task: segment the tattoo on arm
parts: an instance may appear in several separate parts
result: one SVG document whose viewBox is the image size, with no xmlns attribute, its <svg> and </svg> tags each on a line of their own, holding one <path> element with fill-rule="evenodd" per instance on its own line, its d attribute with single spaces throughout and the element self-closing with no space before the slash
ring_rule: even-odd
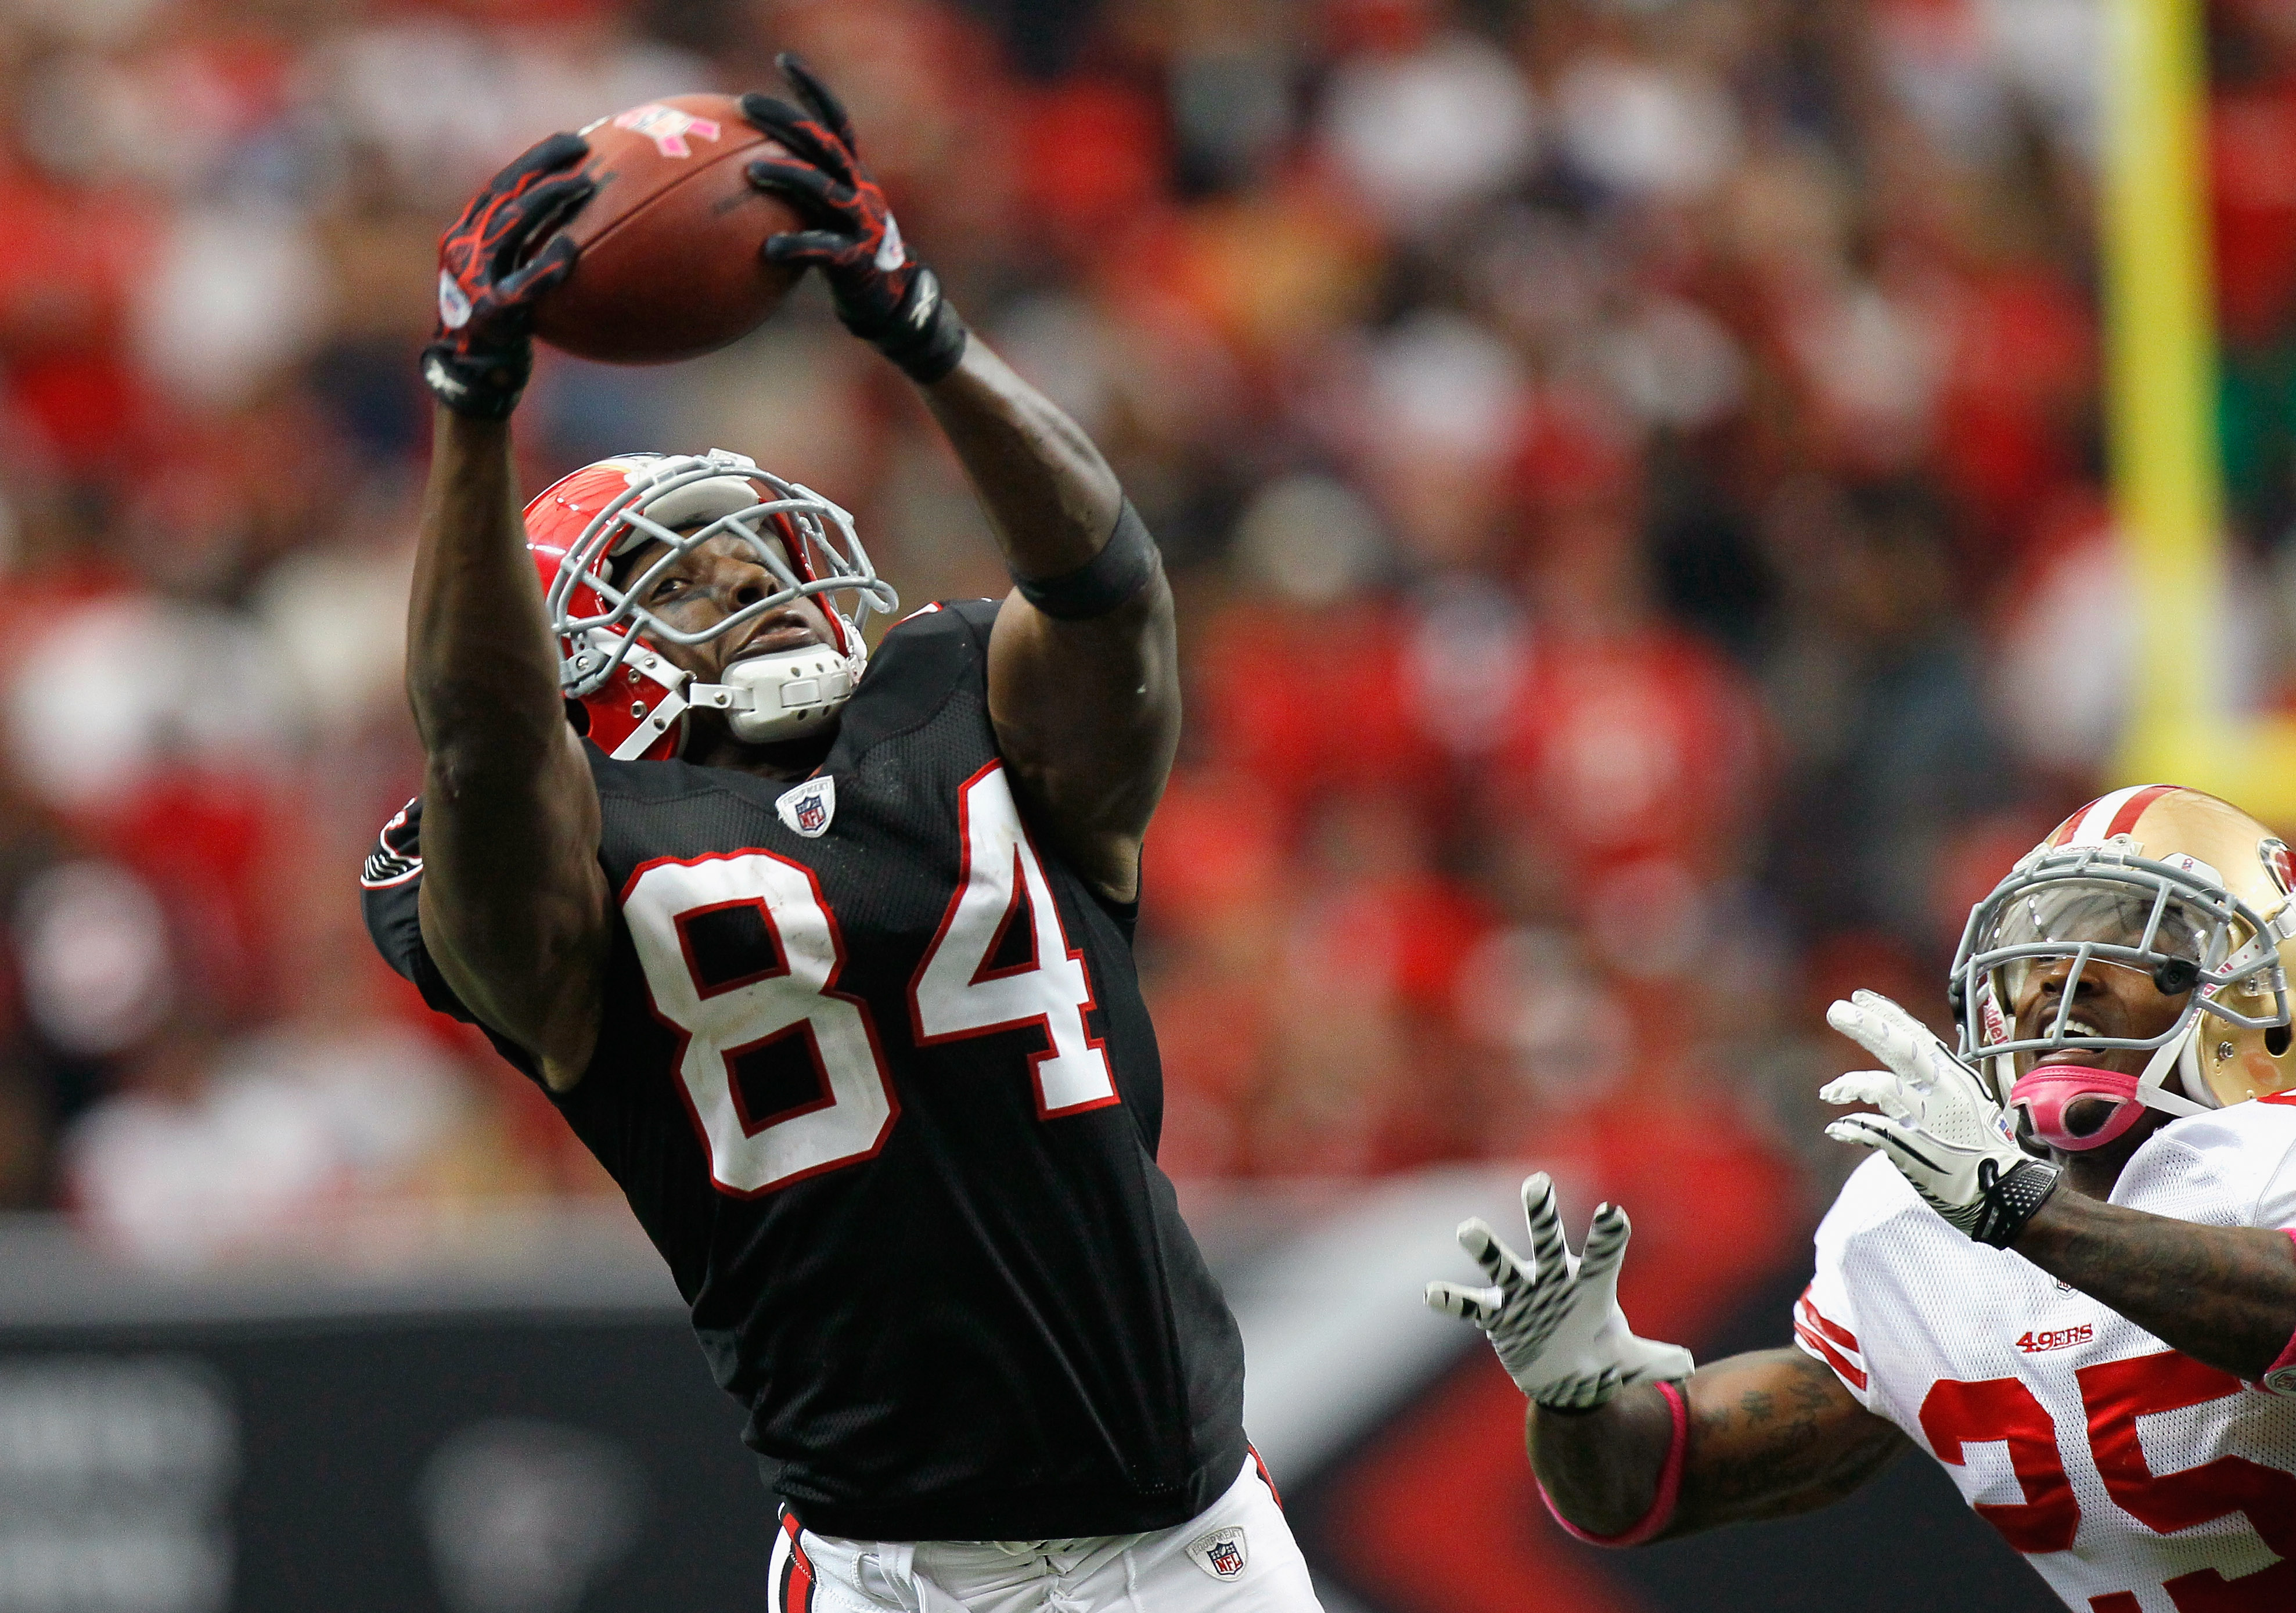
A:
<svg viewBox="0 0 2296 1613">
<path fill-rule="evenodd" d="M 1860 1407 L 1829 1369 L 1794 1347 L 1734 1357 L 1694 1375 L 1690 1382 L 1692 1418 L 1680 1499 L 1669 1539 L 1730 1522 L 1787 1516 L 1814 1509 L 1846 1495 L 1898 1454 L 1909 1442 L 1894 1425 Z"/>
<path fill-rule="evenodd" d="M 2138 1211 L 2061 1190 L 2034 1216 L 2013 1246 L 2018 1255 L 2113 1309 L 2185 1355 L 2251 1381 L 2259 1379 L 2296 1335 L 2296 1243 L 2276 1228 L 2206 1226 Z"/>
<path fill-rule="evenodd" d="M 1729 1522 L 1785 1516 L 1819 1506 L 1847 1494 L 1883 1466 L 1909 1443 L 1895 1426 L 1862 1408 L 1827 1368 L 1792 1347 L 1737 1356 L 1701 1369 L 1683 1386 L 1689 1412 L 1685 1459 L 1675 1516 L 1660 1538 L 1672 1538 Z M 1672 1415 L 1658 1388 L 1645 1385 L 1624 1390 L 1597 1412 L 1569 1417 L 1533 1409 L 1529 1433 L 1532 1465 L 1556 1508 L 1579 1528 L 1598 1535 L 1618 1535 L 1636 1526 L 1652 1504 L 1672 1432 Z"/>
</svg>

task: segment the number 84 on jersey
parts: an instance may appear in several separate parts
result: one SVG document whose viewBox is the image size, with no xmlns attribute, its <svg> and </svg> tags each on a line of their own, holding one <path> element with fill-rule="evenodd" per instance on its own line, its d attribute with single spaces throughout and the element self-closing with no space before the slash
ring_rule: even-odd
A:
<svg viewBox="0 0 2296 1613">
<path fill-rule="evenodd" d="M 810 868 L 767 850 L 648 863 L 628 880 L 622 906 L 658 1018 L 678 1036 L 677 1075 L 720 1190 L 751 1196 L 873 1157 L 889 1135 L 899 1111 L 882 1041 L 865 1001 L 838 987 L 847 957 L 839 925 Z M 954 896 L 907 987 L 910 1030 L 920 1047 L 1037 1027 L 1045 1044 L 1026 1060 L 1037 1116 L 1046 1120 L 1119 1101 L 1105 1052 L 1087 1028 L 1094 995 L 1082 953 L 1069 945 L 1042 863 L 1022 824 L 1001 764 L 990 764 L 964 784 L 958 801 L 964 867 Z M 791 1052 L 792 1043 L 816 1079 L 796 1101 L 757 1115 L 744 1095 L 743 1067 Z M 728 974 L 704 970 L 702 937 L 731 938 L 751 966 Z"/>
</svg>

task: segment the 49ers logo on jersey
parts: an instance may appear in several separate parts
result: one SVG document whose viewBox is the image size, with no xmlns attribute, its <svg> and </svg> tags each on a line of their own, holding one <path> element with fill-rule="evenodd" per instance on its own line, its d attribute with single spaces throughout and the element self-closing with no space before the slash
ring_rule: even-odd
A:
<svg viewBox="0 0 2296 1613">
<path fill-rule="evenodd" d="M 2055 1350 L 2089 1342 L 2094 1337 L 2094 1324 L 2081 1323 L 2061 1329 L 2044 1331 L 2028 1331 L 2014 1340 L 2014 1347 L 2024 1353 L 2032 1354 Z"/>
</svg>

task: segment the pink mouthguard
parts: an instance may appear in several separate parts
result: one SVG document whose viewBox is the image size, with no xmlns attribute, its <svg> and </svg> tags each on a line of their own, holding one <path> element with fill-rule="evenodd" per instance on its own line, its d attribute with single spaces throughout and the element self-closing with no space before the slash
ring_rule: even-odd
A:
<svg viewBox="0 0 2296 1613">
<path fill-rule="evenodd" d="M 2144 1106 L 2138 1099 L 2138 1077 L 2077 1065 L 2052 1064 L 2038 1067 L 2013 1084 L 2011 1103 L 2025 1108 L 2037 1135 L 2050 1147 L 2068 1151 L 2082 1151 L 2103 1146 L 2125 1134 L 2143 1115 Z M 2085 1134 L 2075 1134 L 2065 1126 L 2065 1111 L 2071 1103 L 2087 1097 L 2113 1101 L 2116 1110 L 2102 1127 Z"/>
</svg>

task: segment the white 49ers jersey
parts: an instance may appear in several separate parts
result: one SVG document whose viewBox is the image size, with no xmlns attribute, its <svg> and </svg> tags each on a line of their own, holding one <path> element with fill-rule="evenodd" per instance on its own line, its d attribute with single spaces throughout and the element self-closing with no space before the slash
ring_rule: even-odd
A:
<svg viewBox="0 0 2296 1613">
<path fill-rule="evenodd" d="M 1931 1211 L 1878 1155 L 1854 1173 L 1816 1233 L 1816 1275 L 1795 1311 L 1800 1346 L 1828 1364 L 1863 1405 L 1898 1425 L 1943 1463 L 1970 1504 L 2030 1561 L 2071 1608 L 2088 1613 L 2290 1613 L 2296 1609 L 2296 1397 L 2268 1393 L 2172 1350 L 2156 1337 L 2015 1255 L 1973 1243 Z M 2111 1200 L 2119 1205 L 2206 1225 L 2296 1226 L 2296 1099 L 2280 1097 L 2176 1120 L 2145 1142 L 2123 1172 Z"/>
</svg>

